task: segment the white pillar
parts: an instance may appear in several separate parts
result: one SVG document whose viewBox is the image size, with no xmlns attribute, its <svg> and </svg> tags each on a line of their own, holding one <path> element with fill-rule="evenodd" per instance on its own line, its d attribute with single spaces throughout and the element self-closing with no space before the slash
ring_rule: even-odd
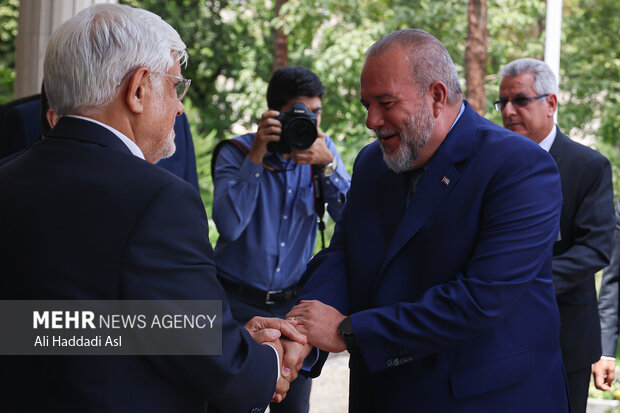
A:
<svg viewBox="0 0 620 413">
<path fill-rule="evenodd" d="M 14 90 L 14 99 L 39 93 L 43 76 L 43 62 L 47 43 L 52 32 L 65 21 L 84 9 L 95 3 L 117 3 L 117 0 L 21 0 L 19 7 L 18 33 L 16 41 L 15 69 L 16 75 Z"/>
<path fill-rule="evenodd" d="M 562 3 L 562 0 L 547 0 L 546 17 L 546 27 L 544 60 L 550 67 L 559 83 L 560 79 L 559 72 L 560 66 L 561 44 Z M 554 118 L 557 124 L 558 111 L 556 111 Z"/>
</svg>

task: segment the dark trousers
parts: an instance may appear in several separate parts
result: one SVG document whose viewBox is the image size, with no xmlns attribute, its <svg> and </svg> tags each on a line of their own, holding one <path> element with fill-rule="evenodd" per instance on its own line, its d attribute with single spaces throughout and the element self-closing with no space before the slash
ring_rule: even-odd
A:
<svg viewBox="0 0 620 413">
<path fill-rule="evenodd" d="M 571 410 L 572 413 L 585 413 L 586 411 L 588 392 L 591 371 L 591 367 L 587 367 L 587 368 L 570 372 L 567 372 L 567 378 L 569 390 Z"/>
<path fill-rule="evenodd" d="M 243 298 L 231 292 L 226 291 L 232 314 L 236 321 L 243 325 L 253 317 L 257 316 L 283 318 L 293 306 L 297 304 L 297 298 L 277 304 L 269 305 L 261 305 L 246 302 Z M 280 403 L 270 403 L 270 409 L 271 413 L 309 413 L 309 399 L 311 388 L 312 380 L 299 374 L 297 379 L 292 382 L 285 399 Z"/>
</svg>

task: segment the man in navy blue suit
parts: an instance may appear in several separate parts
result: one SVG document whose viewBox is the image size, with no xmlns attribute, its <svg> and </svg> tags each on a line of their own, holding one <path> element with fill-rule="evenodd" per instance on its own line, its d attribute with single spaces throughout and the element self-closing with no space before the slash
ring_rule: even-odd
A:
<svg viewBox="0 0 620 413">
<path fill-rule="evenodd" d="M 283 320 L 253 319 L 243 329 L 233 320 L 223 290 L 216 278 L 206 215 L 198 191 L 178 177 L 151 164 L 175 152 L 173 123 L 183 111 L 182 101 L 190 82 L 181 76 L 181 65 L 187 58 L 185 46 L 176 31 L 157 16 L 145 10 L 114 4 L 98 4 L 82 11 L 59 28 L 50 38 L 44 65 L 45 88 L 52 111 L 61 118 L 49 134 L 0 168 L 0 248 L 3 252 L 3 283 L 0 300 L 158 300 L 164 307 L 169 300 L 222 300 L 222 356 L 63 356 L 3 357 L 3 408 L 12 411 L 156 411 L 205 412 L 205 407 L 224 412 L 263 412 L 270 400 L 281 401 L 297 371 L 290 371 L 276 329 L 303 342 L 304 338 Z"/>
<path fill-rule="evenodd" d="M 368 50 L 361 76 L 361 101 L 367 111 L 366 125 L 376 133 L 377 141 L 362 149 L 355 163 L 344 218 L 337 225 L 329 248 L 315 257 L 308 266 L 309 279 L 302 294 L 305 299 L 286 316 L 299 322 L 298 328 L 322 353 L 311 374 L 318 374 L 327 352 L 350 352 L 350 412 L 376 412 L 567 412 L 568 399 L 559 343 L 560 322 L 551 279 L 552 247 L 557 235 L 561 202 L 561 189 L 557 168 L 550 155 L 526 138 L 502 128 L 477 115 L 463 98 L 456 70 L 447 50 L 435 37 L 421 30 L 404 29 L 382 38 Z"/>
</svg>

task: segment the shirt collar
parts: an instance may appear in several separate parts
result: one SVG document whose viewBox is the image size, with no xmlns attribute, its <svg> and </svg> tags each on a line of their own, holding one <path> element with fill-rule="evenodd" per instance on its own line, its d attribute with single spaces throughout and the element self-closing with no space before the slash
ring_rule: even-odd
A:
<svg viewBox="0 0 620 413">
<path fill-rule="evenodd" d="M 545 150 L 545 151 L 549 152 L 550 149 L 555 139 L 557 133 L 557 129 L 555 125 L 554 125 L 551 130 L 549 134 L 539 143 L 539 146 Z"/>
<path fill-rule="evenodd" d="M 144 160 L 144 156 L 142 152 L 135 142 L 130 139 L 125 135 L 119 131 L 106 124 L 91 118 L 75 115 L 65 115 L 66 117 L 70 117 L 80 119 L 94 123 L 107 129 L 113 133 L 126 145 L 133 155 L 140 158 Z"/>
<path fill-rule="evenodd" d="M 449 133 L 454 126 L 457 122 L 463 113 L 465 109 L 465 104 L 463 103 L 462 102 L 460 110 L 457 116 L 457 117 L 451 126 L 448 133 Z"/>
</svg>

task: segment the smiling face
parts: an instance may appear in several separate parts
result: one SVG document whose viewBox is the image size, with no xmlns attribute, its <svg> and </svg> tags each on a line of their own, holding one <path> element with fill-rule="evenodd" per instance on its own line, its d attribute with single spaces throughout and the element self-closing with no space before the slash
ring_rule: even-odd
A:
<svg viewBox="0 0 620 413">
<path fill-rule="evenodd" d="M 533 140 L 534 142 L 539 143 L 550 133 L 554 123 L 553 118 L 557 105 L 557 98 L 555 94 L 549 94 L 549 96 L 538 99 L 534 99 L 527 101 L 526 105 L 522 107 L 516 105 L 511 102 L 507 102 L 501 113 L 504 127 L 515 132 L 523 135 Z M 531 97 L 540 95 L 533 88 L 535 79 L 532 73 L 527 72 L 516 76 L 505 76 L 500 83 L 499 96 L 500 100 L 508 99 L 508 100 L 520 97 Z"/>
<path fill-rule="evenodd" d="M 431 111 L 431 99 L 426 91 L 420 91 L 411 74 L 411 68 L 404 51 L 400 46 L 392 46 L 384 52 L 366 61 L 361 76 L 361 102 L 367 110 L 366 126 L 374 131 L 380 142 L 387 165 L 396 172 L 401 172 L 412 169 L 421 152 L 430 139 L 435 123 L 435 119 Z"/>
</svg>

